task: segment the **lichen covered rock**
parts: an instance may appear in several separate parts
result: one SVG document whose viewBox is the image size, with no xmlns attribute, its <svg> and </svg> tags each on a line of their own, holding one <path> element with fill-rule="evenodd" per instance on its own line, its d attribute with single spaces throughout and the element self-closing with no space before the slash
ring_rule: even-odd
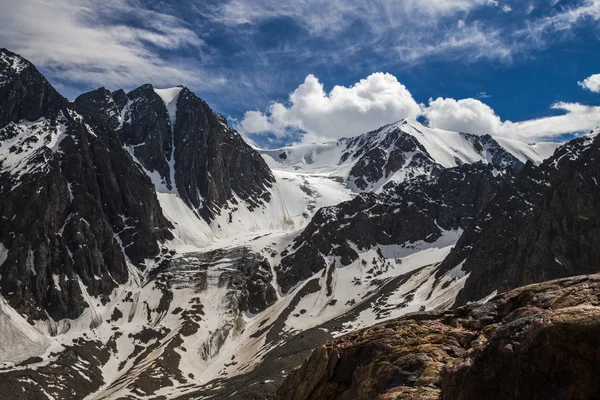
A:
<svg viewBox="0 0 600 400">
<path fill-rule="evenodd" d="M 277 399 L 376 399 L 381 400 L 410 399 L 523 399 L 594 398 L 600 391 L 600 383 L 596 378 L 600 372 L 600 281 L 600 275 L 588 275 L 528 286 L 497 296 L 485 304 L 473 303 L 454 310 L 412 314 L 346 335 L 317 349 L 302 366 L 292 371 L 277 393 Z"/>
</svg>

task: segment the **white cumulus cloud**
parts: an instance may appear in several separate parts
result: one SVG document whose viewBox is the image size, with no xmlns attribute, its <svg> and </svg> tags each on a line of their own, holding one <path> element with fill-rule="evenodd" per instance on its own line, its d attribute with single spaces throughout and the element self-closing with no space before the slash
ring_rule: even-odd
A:
<svg viewBox="0 0 600 400">
<path fill-rule="evenodd" d="M 448 98 L 429 99 L 429 106 L 423 110 L 423 114 L 428 120 L 431 126 L 434 127 L 452 131 L 465 132 L 476 134 L 485 134 L 494 132 L 498 132 L 502 124 L 500 117 L 498 117 L 492 108 L 479 100 L 471 98 L 457 100 Z"/>
<path fill-rule="evenodd" d="M 535 119 L 515 122 L 508 120 L 502 120 L 491 107 L 479 100 L 470 98 L 461 100 L 438 98 L 429 102 L 429 106 L 423 109 L 423 114 L 428 120 L 432 127 L 453 131 L 465 132 L 475 134 L 489 134 L 502 136 L 524 141 L 552 140 L 554 138 L 565 134 L 589 131 L 600 125 L 600 107 L 583 105 L 578 103 L 559 102 L 552 105 L 551 109 L 560 111 L 562 114 Z"/>
<path fill-rule="evenodd" d="M 286 104 L 277 102 L 271 103 L 265 112 L 257 111 L 248 111 L 237 127 L 243 133 L 263 133 L 268 132 L 284 137 L 290 128 L 305 131 L 309 136 L 304 140 L 313 140 L 354 136 L 384 124 L 391 123 L 402 118 L 416 118 L 421 110 L 409 91 L 392 74 L 377 72 L 349 87 L 336 86 L 329 92 L 325 91 L 322 83 L 313 75 L 308 75 L 303 83 L 291 93 Z"/>
<path fill-rule="evenodd" d="M 600 93 L 600 74 L 595 74 L 591 76 L 582 81 L 578 82 L 579 85 L 585 89 L 596 93 Z"/>
<path fill-rule="evenodd" d="M 328 93 L 324 90 L 323 85 L 314 75 L 308 75 L 303 83 L 291 93 L 286 103 L 272 102 L 265 111 L 247 111 L 243 119 L 236 124 L 236 128 L 246 135 L 273 134 L 284 139 L 293 131 L 304 131 L 301 141 L 306 142 L 329 140 L 358 135 L 404 118 L 414 119 L 423 116 L 431 127 L 475 134 L 490 134 L 526 141 L 551 140 L 565 134 L 589 131 L 600 125 L 600 107 L 564 102 L 555 103 L 549 108 L 562 114 L 522 121 L 503 120 L 490 106 L 475 98 L 458 99 L 448 98 L 430 98 L 428 104 L 418 104 L 408 89 L 391 74 L 378 72 L 373 74 L 349 87 L 336 86 Z"/>
</svg>

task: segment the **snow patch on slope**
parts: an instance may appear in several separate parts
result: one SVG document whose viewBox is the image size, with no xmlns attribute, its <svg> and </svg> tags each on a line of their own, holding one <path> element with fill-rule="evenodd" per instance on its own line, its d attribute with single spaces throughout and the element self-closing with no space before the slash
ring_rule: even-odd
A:
<svg viewBox="0 0 600 400">
<path fill-rule="evenodd" d="M 529 144 L 505 138 L 493 136 L 493 138 L 505 149 L 522 162 L 525 163 L 530 160 L 537 165 L 541 164 L 546 159 L 550 157 L 558 147 L 562 146 L 565 143 L 548 142 L 544 142 Z"/>
<path fill-rule="evenodd" d="M 2 52 L 0 55 L 0 69 L 5 69 L 3 70 L 9 69 L 16 74 L 20 74 L 27 66 L 26 62 L 20 57 L 16 55 L 12 56 Z M 0 86 L 3 86 L 9 79 L 5 75 L 0 73 Z"/>
<path fill-rule="evenodd" d="M 157 193 L 171 193 L 171 192 L 166 185 L 165 181 L 158 171 L 151 171 L 147 170 L 135 155 L 135 147 L 144 145 L 144 143 L 137 145 L 128 145 L 122 146 L 130 155 L 140 170 L 144 172 L 151 180 L 154 186 Z"/>
<path fill-rule="evenodd" d="M 172 232 L 174 236 L 174 240 L 169 243 L 169 247 L 183 252 L 196 250 L 206 246 L 214 240 L 214 233 L 206 222 L 193 212 L 191 208 L 179 197 L 175 194 L 158 192 L 157 194 L 163 213 L 168 220 L 172 222 L 175 228 Z"/>
<path fill-rule="evenodd" d="M 431 128 L 425 126 L 415 121 L 410 122 L 406 120 L 390 126 L 385 130 L 383 130 L 380 135 L 386 135 L 391 131 L 397 129 L 401 129 L 415 137 L 425 148 L 434 160 L 445 168 L 449 168 L 457 166 L 459 161 L 463 163 L 473 163 L 479 161 L 485 161 L 481 155 L 477 153 L 465 136 L 457 132 L 446 131 L 441 129 Z"/>
<path fill-rule="evenodd" d="M 18 123 L 11 122 L 0 130 L 0 163 L 2 170 L 7 171 L 16 179 L 35 170 L 36 166 L 31 164 L 30 161 L 37 152 L 43 148 L 47 148 L 55 152 L 59 152 L 59 147 L 62 140 L 66 135 L 66 120 L 60 111 L 58 117 L 54 119 L 41 118 L 33 122 L 23 120 Z"/>
<path fill-rule="evenodd" d="M 159 95 L 165 104 L 169 117 L 172 131 L 175 125 L 176 120 L 177 108 L 177 101 L 180 93 L 183 88 L 181 87 L 172 87 L 174 88 L 160 89 L 154 89 L 155 93 Z"/>
<path fill-rule="evenodd" d="M 5 53 L 0 53 L 0 62 L 13 71 L 18 74 L 24 70 L 28 66 L 25 62 L 20 56 L 14 55 L 9 55 Z"/>
<path fill-rule="evenodd" d="M 0 245 L 0 265 L 1 267 L 6 260 L 8 256 L 8 250 L 1 242 Z"/>
<path fill-rule="evenodd" d="M 44 354 L 46 350 L 50 345 L 50 340 L 42 333 L 37 330 L 31 325 L 0 296 L 0 365 L 8 363 L 18 363 L 35 356 L 40 356 Z"/>
<path fill-rule="evenodd" d="M 172 187 L 171 192 L 176 194 L 177 190 L 175 182 L 175 146 L 174 131 L 176 122 L 178 97 L 183 87 L 172 87 L 174 88 L 162 89 L 154 89 L 155 93 L 160 96 L 165 104 L 169 118 L 171 130 L 171 153 L 169 161 L 170 177 L 170 182 Z"/>
<path fill-rule="evenodd" d="M 298 145 L 269 150 L 257 150 L 263 157 L 268 165 L 272 169 L 294 172 L 315 174 L 329 176 L 338 176 L 342 177 L 347 175 L 352 165 L 351 163 L 342 163 L 341 159 L 346 149 L 346 144 L 342 141 Z"/>
</svg>

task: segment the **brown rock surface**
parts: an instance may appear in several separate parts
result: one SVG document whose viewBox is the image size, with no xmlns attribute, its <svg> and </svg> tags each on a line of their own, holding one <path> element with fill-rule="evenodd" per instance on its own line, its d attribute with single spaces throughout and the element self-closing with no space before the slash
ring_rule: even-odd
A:
<svg viewBox="0 0 600 400">
<path fill-rule="evenodd" d="M 412 314 L 343 336 L 315 350 L 310 358 L 300 367 L 291 372 L 277 392 L 276 399 L 370 399 L 385 400 L 408 399 L 595 399 L 600 393 L 600 316 L 600 275 L 588 275 L 527 286 L 497 296 L 485 304 L 477 303 L 466 305 L 455 310 Z"/>
</svg>

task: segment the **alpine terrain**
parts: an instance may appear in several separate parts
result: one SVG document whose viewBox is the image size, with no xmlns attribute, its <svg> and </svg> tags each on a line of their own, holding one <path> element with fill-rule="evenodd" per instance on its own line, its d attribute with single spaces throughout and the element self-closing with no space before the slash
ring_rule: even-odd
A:
<svg viewBox="0 0 600 400">
<path fill-rule="evenodd" d="M 357 136 L 334 141 L 263 150 L 251 146 L 200 98 L 186 87 L 157 88 L 148 83 L 131 91 L 100 88 L 68 101 L 24 58 L 5 49 L 0 50 L 0 391 L 5 399 L 368 399 L 589 398 L 598 393 L 599 276 L 572 277 L 600 272 L 600 128 L 568 143 L 525 143 L 500 137 L 445 131 L 406 119 Z"/>
</svg>

